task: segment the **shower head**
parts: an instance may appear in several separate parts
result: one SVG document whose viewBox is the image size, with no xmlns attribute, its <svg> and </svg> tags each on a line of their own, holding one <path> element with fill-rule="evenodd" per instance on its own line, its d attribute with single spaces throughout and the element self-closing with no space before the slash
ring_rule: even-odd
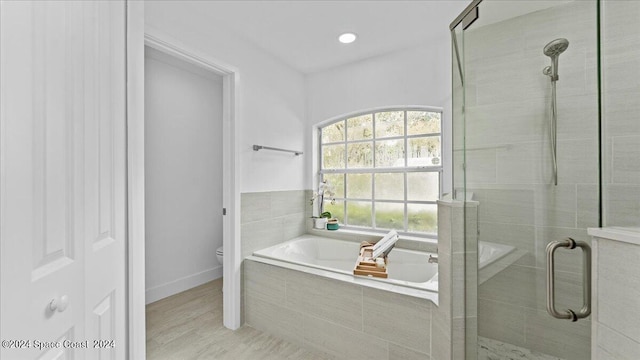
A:
<svg viewBox="0 0 640 360">
<path fill-rule="evenodd" d="M 546 67 L 543 71 L 544 74 L 550 76 L 553 83 L 559 79 L 558 74 L 558 56 L 562 53 L 567 49 L 569 45 L 569 41 L 564 38 L 559 38 L 550 42 L 544 47 L 543 51 L 544 55 L 551 57 L 552 64 L 550 67 Z"/>
<path fill-rule="evenodd" d="M 559 38 L 554 40 L 550 42 L 544 47 L 543 51 L 546 56 L 552 57 L 556 57 L 567 49 L 569 45 L 569 41 L 567 39 L 563 38 Z"/>
</svg>

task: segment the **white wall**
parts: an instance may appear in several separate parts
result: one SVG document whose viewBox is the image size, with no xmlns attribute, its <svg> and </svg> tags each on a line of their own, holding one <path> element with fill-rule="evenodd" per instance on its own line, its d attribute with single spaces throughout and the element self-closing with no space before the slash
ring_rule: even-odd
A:
<svg viewBox="0 0 640 360">
<path fill-rule="evenodd" d="M 310 126 L 334 117 L 356 111 L 377 107 L 399 105 L 419 105 L 440 107 L 444 108 L 443 121 L 443 163 L 445 170 L 443 182 L 443 192 L 449 192 L 451 183 L 451 139 L 451 51 L 449 33 L 444 29 L 430 44 L 374 58 L 312 74 L 307 77 L 307 107 L 309 134 L 311 134 Z M 307 152 L 312 152 L 312 145 L 308 144 Z M 311 164 L 307 173 L 312 174 Z"/>
<path fill-rule="evenodd" d="M 255 45 L 234 35 L 222 26 L 205 18 L 187 3 L 176 1 L 146 1 L 145 33 L 170 41 L 174 45 L 211 61 L 220 62 L 237 70 L 239 81 L 239 111 L 236 130 L 239 135 L 240 175 L 240 192 L 253 192 L 283 190 L 305 190 L 306 163 L 310 157 L 306 152 L 304 156 L 296 156 L 283 153 L 266 151 L 254 152 L 251 145 L 256 144 L 299 150 L 305 149 L 309 139 L 306 135 L 305 111 L 304 77 L 274 57 L 261 50 Z"/>
<path fill-rule="evenodd" d="M 146 275 L 147 303 L 157 300 L 222 276 L 222 266 L 217 262 L 215 251 L 222 243 L 222 78 L 214 74 L 150 48 L 145 49 L 145 129 Z"/>
</svg>

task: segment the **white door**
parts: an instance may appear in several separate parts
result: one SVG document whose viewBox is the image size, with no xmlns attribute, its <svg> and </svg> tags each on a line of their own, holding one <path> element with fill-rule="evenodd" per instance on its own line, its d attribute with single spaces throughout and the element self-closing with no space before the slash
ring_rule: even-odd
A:
<svg viewBox="0 0 640 360">
<path fill-rule="evenodd" d="M 0 11 L 0 64 L 1 88 L 0 155 L 1 319 L 0 336 L 3 341 L 0 353 L 2 359 L 122 359 L 126 358 L 125 287 L 125 121 L 125 0 L 108 1 L 2 1 Z M 53 311 L 50 302 L 56 300 Z"/>
</svg>

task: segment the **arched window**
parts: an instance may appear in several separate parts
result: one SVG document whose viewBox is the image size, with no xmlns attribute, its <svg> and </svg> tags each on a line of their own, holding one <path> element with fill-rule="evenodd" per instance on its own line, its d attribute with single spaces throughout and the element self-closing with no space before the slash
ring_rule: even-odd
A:
<svg viewBox="0 0 640 360">
<path fill-rule="evenodd" d="M 326 198 L 322 208 L 338 218 L 343 227 L 352 227 L 382 230 L 395 229 L 402 232 L 434 237 L 437 230 L 437 201 L 441 195 L 442 162 L 441 155 L 441 125 L 442 111 L 431 108 L 410 107 L 379 110 L 346 117 L 319 128 L 319 171 L 321 179 L 329 184 L 335 194 L 335 203 Z"/>
</svg>

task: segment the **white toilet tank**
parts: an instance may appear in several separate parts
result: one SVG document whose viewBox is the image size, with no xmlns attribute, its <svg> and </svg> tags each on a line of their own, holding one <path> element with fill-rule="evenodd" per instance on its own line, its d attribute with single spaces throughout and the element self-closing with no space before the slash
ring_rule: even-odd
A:
<svg viewBox="0 0 640 360">
<path fill-rule="evenodd" d="M 218 260 L 221 265 L 223 264 L 223 248 L 221 245 L 216 251 L 216 256 Z"/>
</svg>

